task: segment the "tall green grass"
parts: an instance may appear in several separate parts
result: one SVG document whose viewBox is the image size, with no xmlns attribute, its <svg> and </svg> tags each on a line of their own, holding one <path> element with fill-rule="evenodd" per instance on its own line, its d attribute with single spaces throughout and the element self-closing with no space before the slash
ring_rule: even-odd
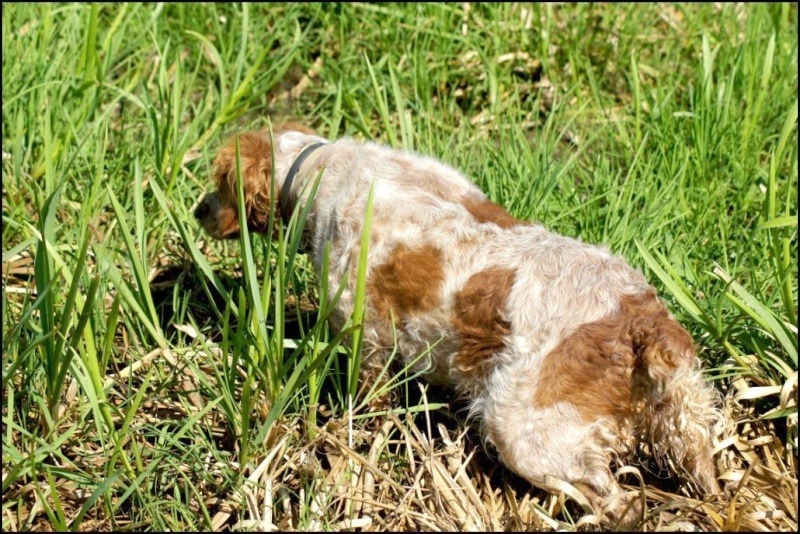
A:
<svg viewBox="0 0 800 534">
<path fill-rule="evenodd" d="M 356 397 L 364 298 L 344 332 L 331 332 L 326 321 L 340 293 L 298 253 L 300 231 L 311 205 L 299 206 L 289 227 L 276 236 L 256 237 L 243 231 L 238 242 L 208 242 L 190 213 L 199 196 L 210 187 L 210 164 L 221 139 L 240 128 L 268 128 L 282 118 L 297 118 L 333 139 L 348 135 L 436 156 L 467 173 L 492 198 L 517 216 L 589 242 L 603 243 L 642 269 L 694 335 L 711 380 L 743 377 L 764 389 L 760 415 L 780 420 L 788 444 L 797 451 L 796 407 L 784 395 L 797 373 L 797 14 L 795 5 L 591 5 L 457 4 L 10 4 L 3 7 L 3 51 L 3 527 L 75 530 L 100 523 L 117 529 L 211 529 L 221 509 L 215 498 L 234 503 L 250 472 L 282 437 L 301 448 L 325 421 L 351 417 L 358 426 L 381 416 L 366 410 L 369 398 L 386 392 L 373 388 Z M 321 58 L 320 71 L 300 81 Z M 284 99 L 285 91 L 302 86 L 300 94 Z M 286 426 L 299 417 L 305 424 L 297 430 Z M 363 292 L 364 265 L 355 275 Z M 22 489 L 32 482 L 36 499 Z"/>
</svg>

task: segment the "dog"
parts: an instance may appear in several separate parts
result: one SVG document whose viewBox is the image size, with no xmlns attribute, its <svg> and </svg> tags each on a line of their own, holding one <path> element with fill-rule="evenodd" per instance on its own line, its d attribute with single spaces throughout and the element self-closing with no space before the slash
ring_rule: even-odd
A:
<svg viewBox="0 0 800 534">
<path fill-rule="evenodd" d="M 353 312 L 362 231 L 371 187 L 374 191 L 368 249 L 363 365 L 366 370 L 379 369 L 394 346 L 408 363 L 429 349 L 421 364 L 430 382 L 449 384 L 468 399 L 470 416 L 479 421 L 482 438 L 494 447 L 502 463 L 534 485 L 557 494 L 565 481 L 579 489 L 603 520 L 631 526 L 643 517 L 640 502 L 632 493 L 622 493 L 610 466 L 631 457 L 647 445 L 649 453 L 707 494 L 719 493 L 713 458 L 713 429 L 721 418 L 716 391 L 701 378 L 691 336 L 674 318 L 641 273 L 606 249 L 548 231 L 541 224 L 519 221 L 493 202 L 460 172 L 434 158 L 346 138 L 331 142 L 307 128 L 291 125 L 274 131 L 238 133 L 240 170 L 248 229 L 255 232 L 269 233 L 270 209 L 276 225 L 285 223 L 295 208 L 308 202 L 312 182 L 320 180 L 302 231 L 311 259 L 321 276 L 325 246 L 329 244 L 328 286 L 332 297 L 343 280 L 346 286 L 329 321 L 340 330 Z M 237 237 L 240 231 L 236 198 L 236 141 L 234 137 L 220 151 L 213 165 L 217 191 L 205 196 L 194 213 L 209 236 L 220 239 Z"/>
</svg>

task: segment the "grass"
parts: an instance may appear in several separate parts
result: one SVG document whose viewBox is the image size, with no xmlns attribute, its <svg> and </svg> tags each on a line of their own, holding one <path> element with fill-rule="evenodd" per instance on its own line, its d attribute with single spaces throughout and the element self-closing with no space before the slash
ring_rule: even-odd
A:
<svg viewBox="0 0 800 534">
<path fill-rule="evenodd" d="M 651 513 L 639 528 L 686 528 L 797 531 L 797 6 L 790 4 L 528 5 L 524 4 L 156 4 L 7 4 L 3 6 L 2 527 L 6 530 L 429 529 L 591 529 L 598 522 L 573 502 L 531 488 L 486 454 L 452 396 L 401 372 L 393 383 L 397 410 L 369 413 L 355 383 L 360 355 L 359 315 L 339 334 L 325 323 L 333 305 L 299 248 L 299 233 L 289 230 L 274 240 L 243 234 L 239 242 L 208 242 L 190 213 L 207 187 L 213 151 L 230 132 L 294 118 L 333 138 L 349 135 L 434 155 L 462 170 L 515 215 L 589 242 L 603 243 L 645 272 L 696 341 L 709 378 L 725 395 L 730 421 L 715 458 L 730 495 L 703 502 L 647 465 L 624 481 L 645 494 Z"/>
</svg>

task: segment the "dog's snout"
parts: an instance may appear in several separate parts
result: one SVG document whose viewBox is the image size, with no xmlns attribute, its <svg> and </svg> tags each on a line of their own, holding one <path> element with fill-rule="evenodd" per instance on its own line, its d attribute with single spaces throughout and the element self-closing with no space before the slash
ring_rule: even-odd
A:
<svg viewBox="0 0 800 534">
<path fill-rule="evenodd" d="M 201 220 L 207 215 L 209 210 L 209 206 L 207 201 L 209 196 L 205 196 L 200 202 L 194 211 L 194 217 L 199 220 Z"/>
</svg>

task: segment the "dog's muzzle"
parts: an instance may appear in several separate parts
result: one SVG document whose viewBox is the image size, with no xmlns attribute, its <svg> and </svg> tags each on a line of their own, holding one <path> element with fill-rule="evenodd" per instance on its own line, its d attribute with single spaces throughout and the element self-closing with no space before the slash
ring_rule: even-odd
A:
<svg viewBox="0 0 800 534">
<path fill-rule="evenodd" d="M 202 221 L 209 213 L 210 209 L 209 200 L 209 195 L 205 195 L 196 208 L 193 213 L 195 218 Z"/>
</svg>

